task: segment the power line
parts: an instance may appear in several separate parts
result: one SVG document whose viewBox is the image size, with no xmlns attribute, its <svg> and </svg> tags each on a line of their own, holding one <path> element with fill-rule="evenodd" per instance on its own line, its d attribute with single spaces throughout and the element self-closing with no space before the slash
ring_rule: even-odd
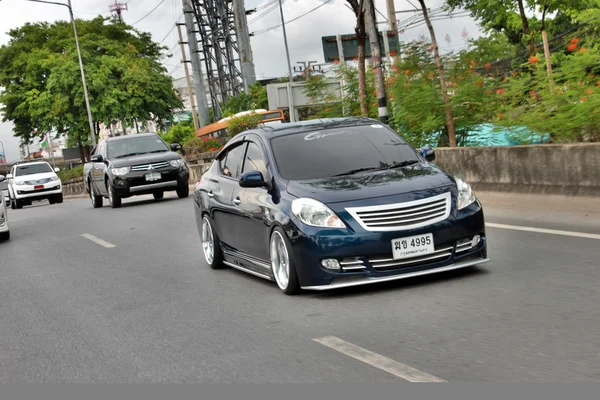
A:
<svg viewBox="0 0 600 400">
<path fill-rule="evenodd" d="M 165 0 L 161 0 L 156 6 L 143 17 L 137 21 L 130 25 L 135 25 L 143 20 L 153 13 Z"/>
<path fill-rule="evenodd" d="M 273 11 L 279 8 L 279 1 L 277 0 L 270 4 L 272 5 L 265 7 L 271 7 L 263 13 L 257 16 L 253 19 L 248 22 L 248 25 L 252 24 L 258 20 L 264 17 Z M 286 0 L 282 0 L 282 5 L 284 4 Z"/>
<path fill-rule="evenodd" d="M 318 6 L 297 17 L 285 22 L 285 24 L 288 24 L 297 20 L 315 11 L 320 8 L 334 0 L 326 0 Z M 257 35 L 262 34 L 282 26 L 284 24 L 278 24 L 278 25 L 258 31 L 253 33 L 253 35 Z"/>
<path fill-rule="evenodd" d="M 176 24 L 180 22 L 179 21 L 183 15 L 183 13 L 181 13 L 177 19 L 176 19 L 174 24 L 173 25 L 173 26 L 159 43 L 160 44 L 162 44 L 174 30 L 176 28 Z"/>
</svg>

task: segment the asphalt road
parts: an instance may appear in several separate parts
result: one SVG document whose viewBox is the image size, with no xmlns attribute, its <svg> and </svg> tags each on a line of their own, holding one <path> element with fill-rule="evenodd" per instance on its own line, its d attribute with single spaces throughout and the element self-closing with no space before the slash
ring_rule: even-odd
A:
<svg viewBox="0 0 600 400">
<path fill-rule="evenodd" d="M 12 239 L 0 244 L 0 382 L 396 382 L 424 377 L 454 382 L 543 381 L 600 381 L 600 239 L 493 227 L 488 228 L 490 264 L 464 271 L 361 288 L 288 297 L 280 293 L 276 285 L 234 270 L 211 271 L 203 261 L 190 198 L 180 200 L 171 195 L 162 200 L 126 199 L 122 209 L 92 209 L 89 200 L 68 200 L 59 205 L 38 204 L 9 212 Z M 600 234 L 600 210 L 597 201 L 543 197 L 499 196 L 486 194 L 483 198 L 488 223 Z M 90 240 L 86 233 L 109 243 Z"/>
</svg>

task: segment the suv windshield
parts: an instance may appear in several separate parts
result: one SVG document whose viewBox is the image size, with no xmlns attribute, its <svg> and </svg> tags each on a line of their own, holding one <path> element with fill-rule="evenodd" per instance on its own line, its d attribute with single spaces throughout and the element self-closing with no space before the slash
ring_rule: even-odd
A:
<svg viewBox="0 0 600 400">
<path fill-rule="evenodd" d="M 419 158 L 414 150 L 400 135 L 381 125 L 363 125 L 336 128 L 288 135 L 274 138 L 271 142 L 276 163 L 281 174 L 285 179 L 294 180 L 316 179 L 359 172 L 412 164 L 418 162 Z"/>
<path fill-rule="evenodd" d="M 131 135 L 131 138 L 124 138 L 107 142 L 107 155 L 108 159 L 111 159 L 129 156 L 139 154 L 144 154 L 154 152 L 165 152 L 169 151 L 169 147 L 157 136 L 139 136 Z"/>
<path fill-rule="evenodd" d="M 39 163 L 35 164 L 29 164 L 17 166 L 15 173 L 15 176 L 25 176 L 35 174 L 46 173 L 53 172 L 53 170 L 49 164 L 45 163 Z"/>
</svg>

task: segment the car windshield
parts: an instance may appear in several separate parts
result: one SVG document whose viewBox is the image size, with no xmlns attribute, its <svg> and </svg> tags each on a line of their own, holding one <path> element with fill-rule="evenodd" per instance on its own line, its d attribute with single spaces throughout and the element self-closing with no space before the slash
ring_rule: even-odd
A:
<svg viewBox="0 0 600 400">
<path fill-rule="evenodd" d="M 417 154 L 400 135 L 381 125 L 367 125 L 333 128 L 278 137 L 271 140 L 275 160 L 280 173 L 285 179 L 294 180 L 307 180 L 342 175 L 349 175 L 357 172 L 381 169 L 412 164 L 419 161 Z"/>
<path fill-rule="evenodd" d="M 45 163 L 36 163 L 38 164 L 33 164 L 21 165 L 17 167 L 15 172 L 15 176 L 24 176 L 43 173 L 53 172 L 53 171 L 49 164 Z"/>
<path fill-rule="evenodd" d="M 154 152 L 165 152 L 170 150 L 165 143 L 157 136 L 138 136 L 132 135 L 132 137 L 107 142 L 107 155 L 109 159 L 124 157 L 132 155 L 149 153 Z"/>
</svg>

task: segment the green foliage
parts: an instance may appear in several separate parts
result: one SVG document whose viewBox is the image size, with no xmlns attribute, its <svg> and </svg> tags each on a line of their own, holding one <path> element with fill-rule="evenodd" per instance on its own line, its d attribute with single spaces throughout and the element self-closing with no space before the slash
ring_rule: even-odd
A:
<svg viewBox="0 0 600 400">
<path fill-rule="evenodd" d="M 60 134 L 68 134 L 69 142 L 84 145 L 88 143 L 89 129 L 76 49 L 71 23 L 61 21 L 52 24 L 46 23 L 27 24 L 9 32 L 10 42 L 0 48 L 0 85 L 4 90 L 0 95 L 4 121 L 12 121 L 15 126 L 14 133 L 25 142 L 29 140 L 35 126 L 40 134 L 56 129 Z M 114 24 L 102 16 L 91 20 L 77 20 L 77 26 L 94 122 L 108 123 L 121 121 L 130 126 L 136 121 L 153 121 L 161 128 L 164 120 L 170 120 L 172 111 L 183 106 L 173 89 L 172 81 L 159 60 L 164 49 L 152 41 L 149 34 L 139 32 L 125 24 Z"/>
<path fill-rule="evenodd" d="M 262 115 L 252 113 L 252 114 L 245 115 L 231 118 L 228 122 L 228 136 L 232 137 L 246 130 L 252 129 L 258 126 L 262 121 Z"/>
<path fill-rule="evenodd" d="M 195 132 L 193 124 L 186 122 L 179 122 L 172 127 L 168 132 L 161 135 L 163 139 L 169 144 L 176 143 L 183 145 L 188 141 L 195 138 Z"/>
<path fill-rule="evenodd" d="M 228 101 L 223 104 L 222 109 L 223 116 L 227 117 L 243 111 L 247 111 L 257 109 L 264 109 L 268 108 L 268 101 L 266 87 L 262 86 L 258 81 L 255 84 L 249 87 L 249 94 L 244 92 L 237 96 L 229 98 Z"/>
<path fill-rule="evenodd" d="M 78 166 L 71 169 L 61 169 L 57 174 L 57 175 L 63 182 L 68 180 L 75 179 L 80 179 L 83 175 L 83 165 L 79 166 Z"/>
<path fill-rule="evenodd" d="M 216 138 L 211 138 L 205 137 L 203 138 L 195 137 L 187 141 L 183 147 L 187 155 L 188 154 L 199 154 L 199 153 L 216 151 L 220 150 L 223 146 L 222 142 Z"/>
</svg>

